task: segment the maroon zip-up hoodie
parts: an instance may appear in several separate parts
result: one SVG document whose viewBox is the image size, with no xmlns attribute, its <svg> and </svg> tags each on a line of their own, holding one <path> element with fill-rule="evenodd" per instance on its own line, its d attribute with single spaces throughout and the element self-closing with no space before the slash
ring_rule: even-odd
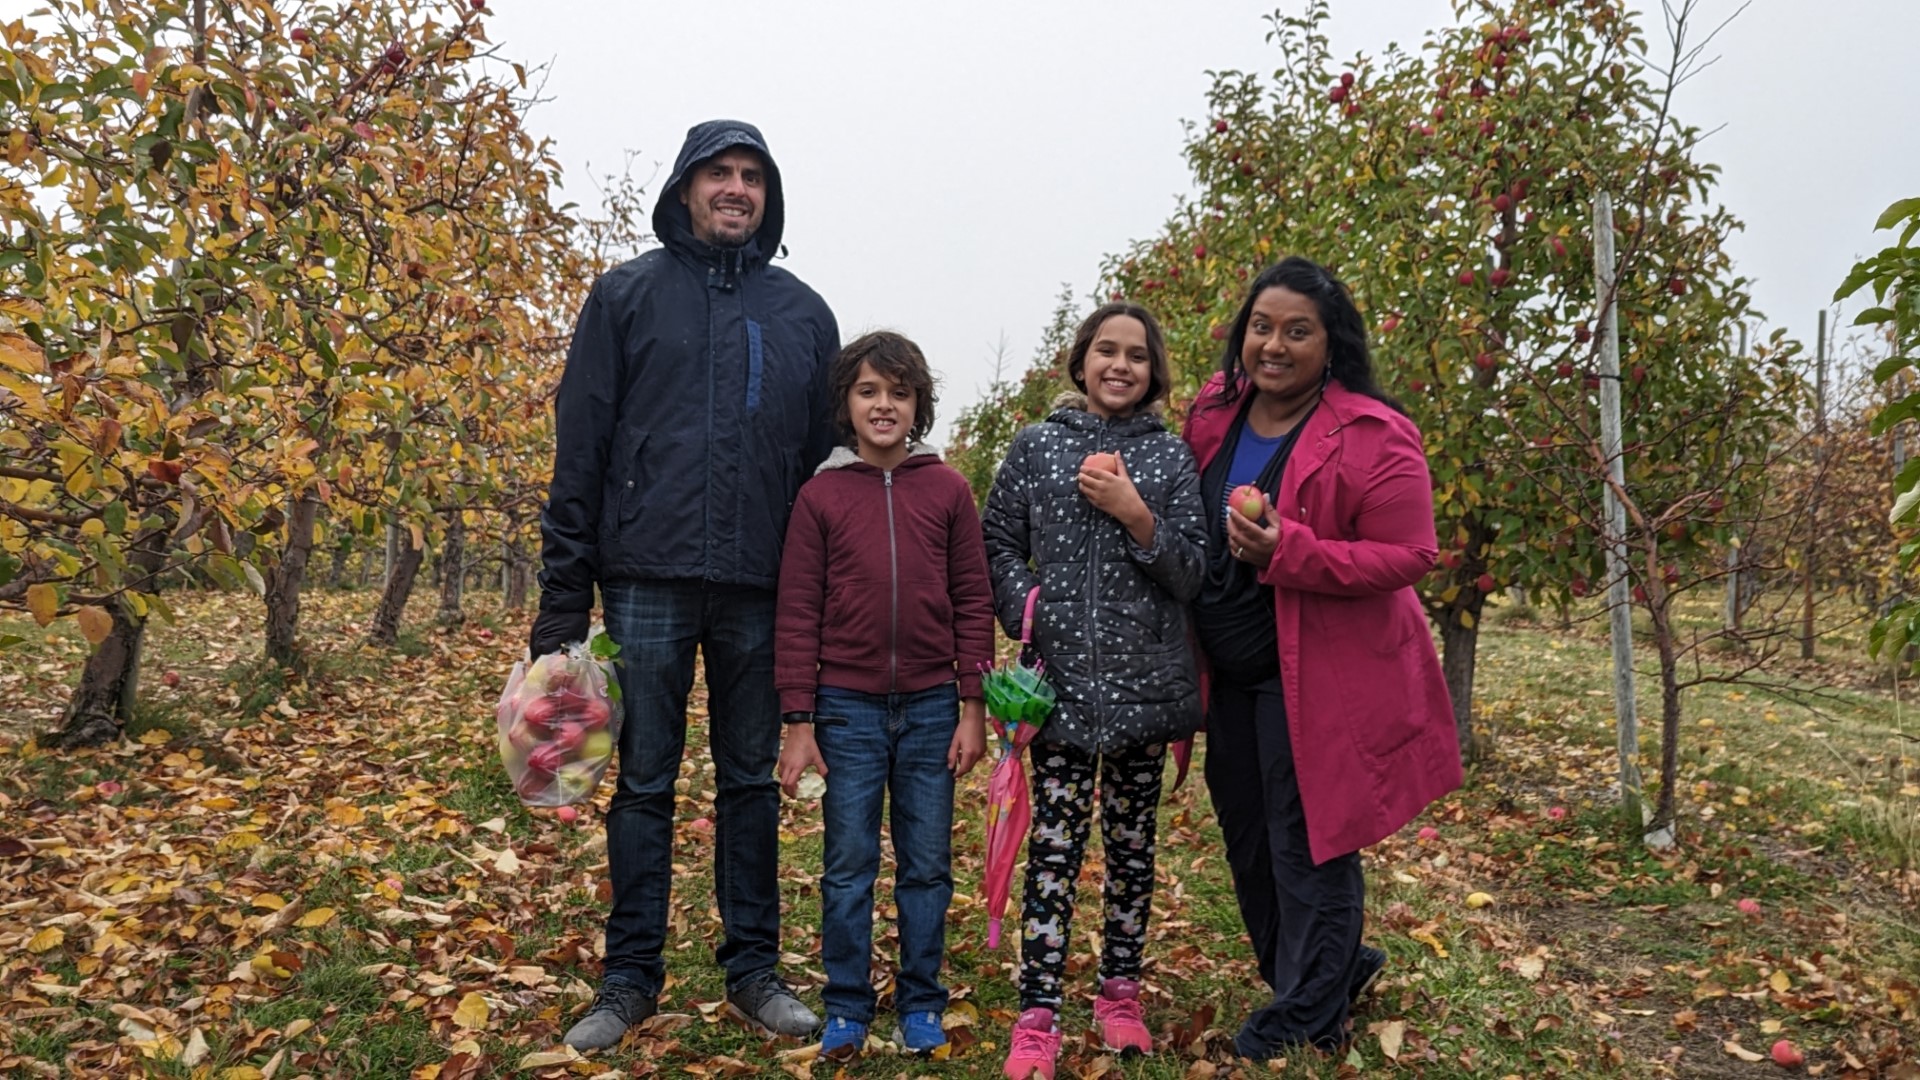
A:
<svg viewBox="0 0 1920 1080">
<path fill-rule="evenodd" d="M 909 457 L 888 473 L 863 461 L 850 448 L 837 448 L 799 492 L 786 534 L 779 578 L 775 638 L 775 675 L 781 712 L 813 712 L 816 688 L 823 685 L 872 694 L 911 693 L 957 681 L 960 697 L 980 697 L 980 669 L 993 661 L 993 595 L 978 515 L 967 481 L 932 449 L 916 445 Z"/>
</svg>

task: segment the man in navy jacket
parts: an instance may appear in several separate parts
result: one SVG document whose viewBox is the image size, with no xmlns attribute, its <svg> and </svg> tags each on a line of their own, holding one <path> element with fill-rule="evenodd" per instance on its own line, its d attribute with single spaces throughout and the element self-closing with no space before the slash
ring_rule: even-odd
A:
<svg viewBox="0 0 1920 1080">
<path fill-rule="evenodd" d="M 541 603 L 529 646 L 536 657 L 585 638 L 598 585 L 609 635 L 621 645 L 624 710 L 617 788 L 607 818 L 613 900 L 607 921 L 603 986 L 588 1013 L 564 1038 L 578 1050 L 607 1048 L 653 1011 L 664 982 L 674 807 L 696 648 L 702 655 L 709 696 L 708 735 L 716 770 L 714 897 L 726 930 L 715 956 L 726 972 L 728 1002 L 744 1020 L 779 1035 L 807 1036 L 819 1022 L 778 977 L 777 762 L 780 726 L 773 674 L 774 594 L 785 527 L 799 486 L 833 446 L 826 376 L 840 339 L 832 312 L 814 291 L 771 260 L 780 250 L 785 207 L 778 168 L 755 126 L 720 119 L 693 126 L 654 208 L 651 224 L 663 244 L 598 279 L 580 313 L 556 400 L 556 466 L 542 520 Z"/>
</svg>

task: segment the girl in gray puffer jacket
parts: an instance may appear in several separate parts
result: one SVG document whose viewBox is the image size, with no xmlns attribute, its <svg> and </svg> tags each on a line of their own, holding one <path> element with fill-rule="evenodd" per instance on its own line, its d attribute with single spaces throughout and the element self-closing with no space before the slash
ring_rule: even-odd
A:
<svg viewBox="0 0 1920 1080">
<path fill-rule="evenodd" d="M 1074 890 L 1090 826 L 1097 773 L 1107 868 L 1100 992 L 1093 1008 L 1107 1046 L 1121 1051 L 1151 1048 L 1138 1003 L 1138 983 L 1153 881 L 1156 817 L 1166 747 L 1196 731 L 1202 717 L 1185 609 L 1203 580 L 1208 529 L 1194 461 L 1185 443 L 1166 430 L 1156 411 L 1171 381 L 1164 343 L 1154 317 L 1136 305 L 1111 302 L 1079 326 L 1067 372 L 1082 394 L 1065 400 L 1046 420 L 1019 432 L 995 479 L 982 520 L 1000 622 L 1011 637 L 1019 637 L 1030 591 L 1039 589 L 1032 633 L 1059 701 L 1032 745 L 1032 815 L 1024 895 L 1020 1020 L 1013 1033 L 1008 1069 L 1051 1066 L 1061 1037 L 1053 1015 L 1059 1010 Z"/>
</svg>

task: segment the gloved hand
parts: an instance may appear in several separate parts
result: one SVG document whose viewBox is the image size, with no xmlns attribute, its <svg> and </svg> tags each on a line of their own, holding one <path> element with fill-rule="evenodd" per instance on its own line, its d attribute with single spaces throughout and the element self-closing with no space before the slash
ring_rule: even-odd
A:
<svg viewBox="0 0 1920 1080">
<path fill-rule="evenodd" d="M 564 612 L 541 610 L 536 618 L 531 629 L 529 647 L 531 657 L 535 659 L 561 650 L 570 643 L 585 641 L 591 624 L 591 612 Z"/>
</svg>

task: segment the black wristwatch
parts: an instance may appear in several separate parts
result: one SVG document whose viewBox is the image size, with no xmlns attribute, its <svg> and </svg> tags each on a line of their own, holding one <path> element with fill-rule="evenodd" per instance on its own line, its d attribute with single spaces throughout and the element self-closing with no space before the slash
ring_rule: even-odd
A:
<svg viewBox="0 0 1920 1080">
<path fill-rule="evenodd" d="M 786 725 L 799 724 L 812 724 L 814 720 L 814 713 L 805 711 L 786 712 L 782 716 L 782 723 Z"/>
</svg>

